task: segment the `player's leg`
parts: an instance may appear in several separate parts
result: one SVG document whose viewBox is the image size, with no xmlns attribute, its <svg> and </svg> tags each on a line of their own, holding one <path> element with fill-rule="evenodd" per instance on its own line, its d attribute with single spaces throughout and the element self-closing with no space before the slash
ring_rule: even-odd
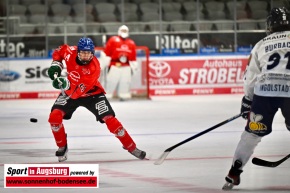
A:
<svg viewBox="0 0 290 193">
<path fill-rule="evenodd" d="M 105 89 L 106 89 L 106 97 L 109 99 L 111 99 L 113 96 L 118 84 L 120 80 L 121 75 L 120 68 L 115 66 L 111 66 L 109 69 L 108 73 L 107 73 Z"/>
<path fill-rule="evenodd" d="M 269 97 L 261 97 L 255 95 L 253 99 L 250 115 L 248 119 L 247 124 L 244 131 L 241 136 L 241 138 L 237 146 L 234 156 L 231 168 L 228 174 L 225 179 L 226 179 L 226 183 L 223 188 L 225 190 L 233 188 L 234 185 L 240 185 L 240 175 L 242 172 L 244 167 L 252 155 L 257 145 L 261 140 L 262 137 L 271 133 L 272 129 L 272 124 L 274 116 L 278 109 L 278 103 L 277 103 Z"/>
<path fill-rule="evenodd" d="M 290 107 L 289 109 L 290 103 L 290 98 L 280 98 L 281 102 L 281 106 L 280 106 L 283 117 L 284 115 L 285 120 L 285 124 L 287 129 L 290 131 Z"/>
<path fill-rule="evenodd" d="M 68 99 L 64 104 L 62 100 L 61 106 L 60 104 L 59 104 L 57 99 L 56 101 L 52 107 L 51 113 L 50 113 L 48 121 L 50 124 L 51 128 L 56 144 L 58 147 L 58 149 L 55 154 L 60 162 L 65 161 L 67 158 L 68 147 L 67 142 L 67 137 L 63 123 L 63 119 L 70 119 L 72 115 L 76 108 L 75 104 L 78 104 L 75 102 L 71 103 L 72 99 Z M 70 104 L 74 104 L 73 106 Z"/>
<path fill-rule="evenodd" d="M 62 157 L 64 158 L 60 158 L 59 161 L 64 161 L 68 158 L 67 157 L 66 155 L 68 150 L 67 145 L 67 140 L 66 136 L 65 129 L 62 123 L 63 121 L 64 112 L 58 109 L 53 109 L 49 116 L 49 120 L 48 120 L 51 126 L 51 128 L 56 144 L 59 148 L 56 152 L 55 155 L 58 157 Z"/>
<path fill-rule="evenodd" d="M 117 139 L 122 143 L 124 149 L 128 150 L 131 154 L 140 159 L 144 159 L 146 155 L 146 152 L 139 150 L 136 146 L 135 142 L 127 131 L 115 116 L 115 113 L 106 97 L 102 94 L 92 96 L 82 100 L 86 100 L 86 104 L 84 106 L 89 110 L 95 115 L 97 120 L 101 122 L 106 124 L 109 131 L 114 134 Z"/>
<path fill-rule="evenodd" d="M 118 138 L 122 144 L 124 149 L 128 150 L 131 154 L 140 159 L 144 159 L 147 153 L 137 148 L 135 143 L 127 131 L 119 121 L 118 119 L 113 116 L 107 115 L 109 116 L 106 116 L 102 119 L 105 123 L 110 132 L 114 134 L 116 138 Z"/>
<path fill-rule="evenodd" d="M 131 98 L 131 87 L 132 73 L 131 68 L 130 66 L 126 66 L 119 69 L 121 69 L 121 75 L 118 89 L 117 93 L 121 100 L 127 100 Z"/>
<path fill-rule="evenodd" d="M 262 137 L 252 133 L 247 132 L 249 131 L 244 131 L 241 136 L 241 138 L 238 144 L 234 155 L 233 162 L 229 171 L 228 175 L 225 177 L 226 183 L 223 188 L 223 189 L 227 190 L 228 189 L 232 189 L 234 185 L 235 186 L 240 184 L 240 175 L 243 171 L 243 168 L 253 153 L 254 150 L 257 145 L 261 140 Z"/>
</svg>

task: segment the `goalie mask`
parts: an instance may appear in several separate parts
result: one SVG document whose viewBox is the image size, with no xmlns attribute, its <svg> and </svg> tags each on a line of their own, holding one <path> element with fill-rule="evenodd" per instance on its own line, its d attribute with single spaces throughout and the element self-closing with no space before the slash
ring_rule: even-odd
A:
<svg viewBox="0 0 290 193">
<path fill-rule="evenodd" d="M 87 64 L 93 59 L 95 50 L 94 49 L 95 46 L 94 45 L 93 41 L 89 38 L 84 37 L 80 39 L 77 46 L 78 55 L 78 59 L 81 64 L 79 65 L 85 65 Z"/>
<path fill-rule="evenodd" d="M 280 8 L 273 8 L 270 12 L 267 18 L 266 25 L 266 31 L 267 35 L 271 34 L 275 32 L 286 31 L 290 29 L 290 14 L 288 10 L 284 7 Z"/>
<path fill-rule="evenodd" d="M 122 37 L 124 39 L 128 37 L 129 37 L 129 28 L 125 25 L 121 25 L 123 26 L 119 27 L 118 32 L 118 36 Z"/>
</svg>

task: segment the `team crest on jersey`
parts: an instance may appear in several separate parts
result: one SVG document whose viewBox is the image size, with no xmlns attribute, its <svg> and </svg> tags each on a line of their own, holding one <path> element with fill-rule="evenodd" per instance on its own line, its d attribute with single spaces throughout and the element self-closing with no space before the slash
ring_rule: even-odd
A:
<svg viewBox="0 0 290 193">
<path fill-rule="evenodd" d="M 82 72 L 84 75 L 89 74 L 90 74 L 90 70 L 87 68 L 82 68 Z"/>
<path fill-rule="evenodd" d="M 127 57 L 125 55 L 121 55 L 119 58 L 119 61 L 122 63 L 126 63 L 127 61 Z"/>
<path fill-rule="evenodd" d="M 253 130 L 253 133 L 263 133 L 267 130 L 267 126 L 264 124 L 260 122 L 263 118 L 263 116 L 259 114 L 256 114 L 252 112 L 251 111 L 250 116 L 249 127 L 252 132 Z"/>
<path fill-rule="evenodd" d="M 69 73 L 69 76 L 73 81 L 78 82 L 80 79 L 80 75 L 77 71 L 73 71 Z"/>
</svg>

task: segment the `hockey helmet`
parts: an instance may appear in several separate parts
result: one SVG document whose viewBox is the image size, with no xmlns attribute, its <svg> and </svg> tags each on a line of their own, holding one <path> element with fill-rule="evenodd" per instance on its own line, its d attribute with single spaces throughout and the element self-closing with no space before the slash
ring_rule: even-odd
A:
<svg viewBox="0 0 290 193">
<path fill-rule="evenodd" d="M 119 27 L 118 31 L 118 35 L 123 38 L 125 39 L 125 38 L 129 37 L 129 28 L 125 25 L 123 25 Z"/>
<path fill-rule="evenodd" d="M 78 56 L 79 61 L 84 65 L 89 63 L 92 59 L 94 55 L 95 49 L 94 49 L 95 47 L 93 42 L 90 38 L 82 37 L 79 41 L 77 46 Z M 88 55 L 82 55 L 84 54 L 80 51 L 88 51 L 91 53 Z"/>
<path fill-rule="evenodd" d="M 290 14 L 288 10 L 284 7 L 280 8 L 273 8 L 270 12 L 267 18 L 266 23 L 266 31 L 267 35 L 271 34 L 272 33 L 281 31 L 285 31 L 290 29 Z"/>
</svg>

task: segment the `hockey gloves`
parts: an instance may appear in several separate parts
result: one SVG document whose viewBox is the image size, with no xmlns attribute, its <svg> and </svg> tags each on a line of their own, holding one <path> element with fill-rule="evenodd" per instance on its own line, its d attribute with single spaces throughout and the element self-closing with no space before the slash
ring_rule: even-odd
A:
<svg viewBox="0 0 290 193">
<path fill-rule="evenodd" d="M 70 83 L 68 79 L 67 78 L 59 77 L 55 79 L 54 79 L 52 83 L 53 87 L 57 89 L 59 89 L 68 90 L 70 87 Z"/>
<path fill-rule="evenodd" d="M 54 75 L 57 74 L 58 78 L 61 74 L 61 68 L 58 66 L 51 66 L 48 70 L 48 74 L 51 80 L 54 80 L 55 79 Z"/>
<path fill-rule="evenodd" d="M 51 66 L 48 70 L 48 74 L 51 80 L 53 80 L 56 78 L 54 77 L 56 73 L 57 77 L 60 77 L 61 73 L 61 71 L 62 71 L 64 67 L 62 63 L 58 61 L 52 61 Z"/>
<path fill-rule="evenodd" d="M 245 119 L 247 119 L 250 112 L 252 101 L 246 96 L 245 95 L 242 99 L 241 106 L 241 116 Z"/>
</svg>

